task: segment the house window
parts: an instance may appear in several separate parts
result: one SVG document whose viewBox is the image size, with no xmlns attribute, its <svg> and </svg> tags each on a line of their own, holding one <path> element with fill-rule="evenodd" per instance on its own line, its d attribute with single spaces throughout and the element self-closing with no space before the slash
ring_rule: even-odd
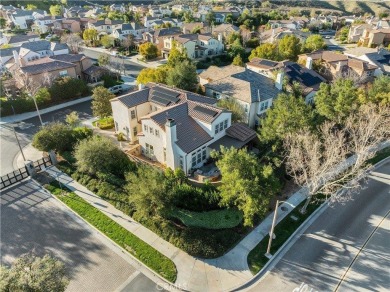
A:
<svg viewBox="0 0 390 292">
<path fill-rule="evenodd" d="M 144 125 L 144 132 L 147 133 L 148 131 L 148 126 L 146 125 Z"/>
<path fill-rule="evenodd" d="M 153 146 L 147 143 L 145 144 L 146 148 L 146 156 L 150 157 L 154 155 L 154 150 Z"/>
<path fill-rule="evenodd" d="M 136 117 L 135 110 L 131 110 L 131 119 L 135 119 Z"/>
<path fill-rule="evenodd" d="M 166 148 L 163 148 L 163 158 L 165 162 L 166 160 Z"/>
<path fill-rule="evenodd" d="M 60 71 L 59 74 L 61 77 L 65 76 L 69 75 L 68 74 L 67 70 L 62 70 L 64 71 Z"/>
<path fill-rule="evenodd" d="M 137 127 L 134 127 L 133 130 L 133 136 L 137 136 Z"/>
<path fill-rule="evenodd" d="M 219 125 L 217 124 L 215 128 L 215 134 L 218 134 L 219 130 Z"/>
<path fill-rule="evenodd" d="M 180 156 L 179 159 L 179 165 L 182 170 L 184 170 L 184 165 L 183 156 Z"/>
<path fill-rule="evenodd" d="M 193 153 L 192 156 L 192 165 L 191 163 L 193 169 L 196 165 L 196 153 Z"/>
<path fill-rule="evenodd" d="M 203 149 L 202 152 L 202 159 L 203 161 L 206 160 L 206 149 Z"/>
<path fill-rule="evenodd" d="M 159 130 L 156 129 L 155 132 L 155 136 L 159 137 Z"/>
<path fill-rule="evenodd" d="M 248 113 L 248 105 L 245 105 L 245 112 Z"/>
<path fill-rule="evenodd" d="M 224 123 L 224 129 L 226 129 L 228 125 L 228 120 L 225 120 Z"/>
<path fill-rule="evenodd" d="M 151 127 L 149 127 L 149 131 L 152 135 L 153 133 L 153 128 Z"/>
<path fill-rule="evenodd" d="M 198 150 L 197 155 L 197 164 L 199 164 L 202 160 L 202 155 L 200 150 Z"/>
</svg>

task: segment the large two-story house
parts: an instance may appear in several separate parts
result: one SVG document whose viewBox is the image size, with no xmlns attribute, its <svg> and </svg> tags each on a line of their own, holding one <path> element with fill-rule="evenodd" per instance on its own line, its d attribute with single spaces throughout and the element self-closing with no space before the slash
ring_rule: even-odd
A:
<svg viewBox="0 0 390 292">
<path fill-rule="evenodd" d="M 190 92 L 168 87 L 164 85 L 151 83 L 144 87 L 140 86 L 139 90 L 113 99 L 111 101 L 116 132 L 121 132 L 125 134 L 127 140 L 133 143 L 139 143 L 142 154 L 150 159 L 165 165 L 173 169 L 180 168 L 187 174 L 202 166 L 210 156 L 210 152 L 214 149 L 218 151 L 221 145 L 238 147 L 242 147 L 255 138 L 255 132 L 242 124 L 231 124 L 231 112 L 214 106 L 217 100 Z"/>
<path fill-rule="evenodd" d="M 164 58 L 168 58 L 170 51 L 176 43 L 179 49 L 185 49 L 189 58 L 192 59 L 204 58 L 208 56 L 212 56 L 221 54 L 223 52 L 224 48 L 221 35 L 218 36 L 218 39 L 214 38 L 211 34 L 184 34 L 172 37 L 168 37 L 164 39 L 164 46 L 162 50 L 162 55 Z"/>
<path fill-rule="evenodd" d="M 130 22 L 132 23 L 126 23 L 122 24 L 117 28 L 113 31 L 112 35 L 116 38 L 120 40 L 121 40 L 125 39 L 128 35 L 132 35 L 137 39 L 142 39 L 142 37 L 143 33 L 147 31 L 147 28 L 146 28 L 142 25 L 135 22 Z"/>
<path fill-rule="evenodd" d="M 206 95 L 218 99 L 225 98 L 230 99 L 234 97 L 243 108 L 245 112 L 245 121 L 250 127 L 254 127 L 259 124 L 259 120 L 263 115 L 271 106 L 274 100 L 281 91 L 283 85 L 276 83 L 272 79 L 242 67 L 233 65 L 222 67 L 211 66 L 199 75 L 200 83 L 205 89 Z"/>
</svg>

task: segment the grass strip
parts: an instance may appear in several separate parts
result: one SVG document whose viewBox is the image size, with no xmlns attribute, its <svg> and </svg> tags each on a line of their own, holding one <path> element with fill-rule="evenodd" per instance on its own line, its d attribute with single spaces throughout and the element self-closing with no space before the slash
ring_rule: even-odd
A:
<svg viewBox="0 0 390 292">
<path fill-rule="evenodd" d="M 319 200 L 308 205 L 307 209 L 305 214 L 301 214 L 299 210 L 305 202 L 305 200 L 292 211 L 278 224 L 276 226 L 274 230 L 275 238 L 272 242 L 271 250 L 271 254 L 275 254 L 278 250 L 290 237 L 303 222 L 323 203 Z M 265 255 L 267 248 L 269 239 L 269 235 L 265 236 L 254 249 L 253 248 L 250 252 L 247 259 L 250 270 L 254 275 L 258 273 L 269 260 Z M 295 221 L 292 217 L 296 217 Z"/>
<path fill-rule="evenodd" d="M 180 220 L 184 225 L 191 227 L 196 227 L 210 229 L 219 229 L 232 228 L 237 226 L 241 223 L 242 219 L 242 212 L 235 209 L 231 209 L 215 210 L 204 212 L 195 212 L 187 210 L 181 209 L 175 209 L 171 212 L 171 216 L 176 218 Z"/>
<path fill-rule="evenodd" d="M 178 274 L 174 263 L 168 258 L 127 230 L 113 220 L 91 205 L 86 201 L 74 193 L 69 191 L 62 191 L 57 181 L 54 181 L 44 187 L 48 190 L 84 219 L 123 248 L 150 268 L 169 281 L 174 283 Z M 66 189 L 63 185 L 62 189 Z"/>
</svg>

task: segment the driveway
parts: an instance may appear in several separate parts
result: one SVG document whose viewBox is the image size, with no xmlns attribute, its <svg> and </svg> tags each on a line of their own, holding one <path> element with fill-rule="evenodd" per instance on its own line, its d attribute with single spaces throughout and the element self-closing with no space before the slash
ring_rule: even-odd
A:
<svg viewBox="0 0 390 292">
<path fill-rule="evenodd" d="M 2 264 L 9 265 L 22 254 L 32 250 L 38 254 L 52 253 L 66 264 L 70 277 L 70 281 L 67 291 L 84 291 L 105 292 L 118 290 L 125 291 L 132 291 L 131 287 L 136 286 L 141 282 L 146 291 L 158 291 L 156 284 L 137 270 L 116 247 L 116 246 L 72 213 L 55 199 L 46 193 L 32 181 L 25 181 L 6 190 L 0 195 L 1 221 L 0 239 L 1 237 L 0 258 Z"/>
</svg>

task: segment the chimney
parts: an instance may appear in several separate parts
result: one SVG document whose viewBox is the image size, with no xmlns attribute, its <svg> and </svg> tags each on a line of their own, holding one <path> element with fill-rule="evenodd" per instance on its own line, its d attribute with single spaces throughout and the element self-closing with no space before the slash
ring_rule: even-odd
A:
<svg viewBox="0 0 390 292">
<path fill-rule="evenodd" d="M 167 135 L 173 143 L 177 141 L 176 124 L 175 120 L 171 118 L 168 118 L 166 124 L 165 124 Z"/>
<path fill-rule="evenodd" d="M 275 87 L 280 90 L 284 89 L 283 88 L 283 82 L 284 76 L 284 72 L 279 72 L 277 75 L 275 83 Z"/>
<path fill-rule="evenodd" d="M 306 68 L 311 70 L 312 68 L 313 61 L 312 57 L 307 57 L 306 62 Z"/>
<path fill-rule="evenodd" d="M 140 83 L 139 85 L 138 83 L 138 89 L 139 91 L 144 89 L 145 87 L 145 85 Z"/>
<path fill-rule="evenodd" d="M 15 50 L 12 51 L 15 63 L 19 68 L 20 66 L 20 60 L 18 52 Z"/>
<path fill-rule="evenodd" d="M 218 35 L 218 40 L 221 44 L 223 42 L 222 35 L 220 32 Z"/>
<path fill-rule="evenodd" d="M 336 72 L 341 72 L 342 64 L 342 63 L 340 60 L 337 64 L 336 68 Z"/>
</svg>

